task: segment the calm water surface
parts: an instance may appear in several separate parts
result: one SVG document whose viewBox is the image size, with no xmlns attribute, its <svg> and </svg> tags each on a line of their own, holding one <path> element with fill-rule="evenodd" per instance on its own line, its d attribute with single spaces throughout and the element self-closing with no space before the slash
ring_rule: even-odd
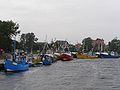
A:
<svg viewBox="0 0 120 90">
<path fill-rule="evenodd" d="M 34 67 L 30 68 L 28 71 L 17 73 L 11 73 L 5 74 L 4 72 L 0 72 L 0 90 L 120 90 L 120 59 L 93 59 L 95 60 L 89 59 L 90 60 L 82 59 L 75 59 L 75 60 L 67 62 L 57 61 L 59 62 L 54 63 L 50 66 L 46 66 Z"/>
</svg>

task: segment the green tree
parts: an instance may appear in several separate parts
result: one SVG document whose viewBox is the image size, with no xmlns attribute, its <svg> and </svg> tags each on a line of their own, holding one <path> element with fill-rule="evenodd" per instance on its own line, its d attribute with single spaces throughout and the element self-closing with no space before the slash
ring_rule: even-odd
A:
<svg viewBox="0 0 120 90">
<path fill-rule="evenodd" d="M 32 52 L 33 48 L 33 47 L 36 43 L 38 39 L 35 37 L 34 33 L 28 33 L 26 34 L 22 34 L 20 39 L 20 43 L 21 47 L 23 50 L 27 50 L 28 52 Z"/>
<path fill-rule="evenodd" d="M 21 49 L 25 49 L 26 45 L 25 47 L 26 43 L 26 34 L 22 34 L 20 40 L 20 47 Z"/>
<path fill-rule="evenodd" d="M 110 52 L 114 51 L 112 52 L 116 52 L 120 54 L 120 40 L 116 38 L 115 38 L 109 42 L 108 45 L 108 49 Z"/>
<path fill-rule="evenodd" d="M 92 50 L 93 46 L 92 45 L 92 41 L 91 37 L 89 37 L 82 40 L 83 51 L 86 53 Z"/>
<path fill-rule="evenodd" d="M 19 27 L 18 24 L 13 22 L 14 21 L 1 21 L 0 19 L 0 48 L 2 48 L 6 51 L 9 51 L 7 50 L 11 51 L 12 49 L 12 40 L 13 42 L 12 37 L 17 35 L 17 34 L 21 32 L 19 31 L 18 30 Z"/>
</svg>

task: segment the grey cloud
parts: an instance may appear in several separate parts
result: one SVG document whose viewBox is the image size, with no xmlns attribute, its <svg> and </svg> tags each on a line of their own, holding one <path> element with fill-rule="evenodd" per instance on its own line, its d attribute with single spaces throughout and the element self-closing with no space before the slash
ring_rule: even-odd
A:
<svg viewBox="0 0 120 90">
<path fill-rule="evenodd" d="M 0 18 L 3 20 L 12 20 L 20 23 L 22 33 L 23 32 L 34 32 L 37 36 L 39 39 L 39 41 L 44 40 L 43 38 L 47 33 L 49 38 L 48 41 L 55 37 L 59 39 L 63 39 L 67 38 L 70 41 L 75 43 L 76 41 L 80 41 L 84 38 L 89 36 L 95 38 L 99 37 L 103 38 L 107 41 L 112 39 L 117 36 L 120 38 L 119 34 L 120 32 L 120 25 L 119 27 L 120 19 L 120 4 L 119 6 L 120 1 L 118 0 L 0 0 Z"/>
</svg>

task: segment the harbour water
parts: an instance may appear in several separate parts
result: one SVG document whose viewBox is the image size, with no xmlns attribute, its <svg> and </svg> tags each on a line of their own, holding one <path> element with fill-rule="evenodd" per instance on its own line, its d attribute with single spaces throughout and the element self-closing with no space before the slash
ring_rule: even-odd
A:
<svg viewBox="0 0 120 90">
<path fill-rule="evenodd" d="M 49 66 L 43 66 L 35 67 L 31 67 L 28 71 L 16 73 L 8 73 L 0 72 L 0 90 L 120 90 L 120 59 L 75 59 L 71 61 L 59 61 Z"/>
</svg>

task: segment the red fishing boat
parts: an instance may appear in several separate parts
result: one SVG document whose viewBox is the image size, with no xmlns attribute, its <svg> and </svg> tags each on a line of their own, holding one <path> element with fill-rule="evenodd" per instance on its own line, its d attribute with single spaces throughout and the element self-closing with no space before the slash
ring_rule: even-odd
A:
<svg viewBox="0 0 120 90">
<path fill-rule="evenodd" d="M 73 60 L 73 57 L 71 53 L 62 53 L 60 56 L 60 60 L 64 61 L 68 61 Z"/>
</svg>

